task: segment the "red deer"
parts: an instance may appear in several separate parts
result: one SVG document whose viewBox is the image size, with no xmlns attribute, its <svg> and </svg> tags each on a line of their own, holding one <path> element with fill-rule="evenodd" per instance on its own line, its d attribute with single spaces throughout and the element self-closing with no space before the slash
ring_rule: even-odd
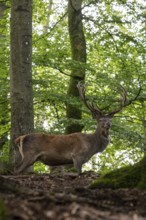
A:
<svg viewBox="0 0 146 220">
<path fill-rule="evenodd" d="M 82 165 L 88 161 L 95 153 L 101 152 L 105 150 L 109 143 L 109 129 L 111 128 L 113 116 L 120 111 L 124 106 L 126 102 L 126 91 L 122 88 L 120 103 L 120 107 L 106 114 L 102 112 L 100 108 L 96 106 L 96 107 L 87 100 L 85 96 L 85 87 L 79 82 L 77 86 L 78 88 L 80 97 L 86 106 L 91 112 L 93 116 L 93 118 L 97 120 L 98 125 L 96 130 L 93 134 L 88 134 L 79 132 L 66 135 L 52 135 L 41 133 L 37 133 L 29 134 L 22 136 L 18 137 L 15 141 L 21 155 L 22 159 L 15 171 L 16 175 L 21 172 L 25 169 L 33 164 L 37 161 L 40 161 L 47 165 L 52 166 L 57 166 L 62 165 L 73 164 L 78 173 L 81 174 L 82 170 Z"/>
</svg>

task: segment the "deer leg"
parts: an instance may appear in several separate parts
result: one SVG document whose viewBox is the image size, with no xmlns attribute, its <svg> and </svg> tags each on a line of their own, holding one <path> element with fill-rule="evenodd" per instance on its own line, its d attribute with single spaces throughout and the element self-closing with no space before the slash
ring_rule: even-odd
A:
<svg viewBox="0 0 146 220">
<path fill-rule="evenodd" d="M 81 162 L 80 158 L 76 157 L 73 157 L 73 162 L 74 166 L 80 176 L 81 172 L 82 174 L 82 160 Z"/>
<path fill-rule="evenodd" d="M 14 170 L 14 174 L 18 174 L 25 170 L 25 169 L 33 164 L 36 160 L 36 158 L 35 157 L 31 155 L 32 156 L 27 156 L 25 155 L 24 159 L 18 164 L 15 171 Z"/>
</svg>

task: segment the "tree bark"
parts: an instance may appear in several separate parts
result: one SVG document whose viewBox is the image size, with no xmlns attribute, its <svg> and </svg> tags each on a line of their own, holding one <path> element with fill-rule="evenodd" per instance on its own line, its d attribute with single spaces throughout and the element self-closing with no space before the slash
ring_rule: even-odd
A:
<svg viewBox="0 0 146 220">
<path fill-rule="evenodd" d="M 17 150 L 15 153 L 15 146 L 14 141 L 16 137 L 29 133 L 33 132 L 34 130 L 33 104 L 32 76 L 32 0 L 12 0 L 11 5 L 11 59 L 10 82 L 11 107 L 11 130 L 10 159 L 13 164 L 15 164 L 18 158 Z"/>
<path fill-rule="evenodd" d="M 5 64 L 2 59 L 1 63 L 2 72 L 3 70 L 5 73 L 5 78 L 4 80 L 2 76 L 1 83 L 1 87 L 2 85 L 4 89 L 0 90 L 2 91 L 0 95 L 0 110 L 1 114 L 0 121 L 0 131 L 1 129 L 0 136 L 0 150 L 2 150 L 5 145 L 8 141 L 8 130 L 7 133 L 5 129 L 2 129 L 7 126 L 5 125 L 8 125 L 9 112 L 8 103 L 8 90 L 6 85 L 4 81 L 5 79 L 6 81 L 6 77 L 7 71 L 5 65 Z M 3 35 L 3 31 L 6 27 L 6 23 L 3 23 L 2 28 L 0 34 L 0 46 L 1 44 L 0 52 L 1 54 L 6 50 L 7 44 L 3 42 L 6 42 L 6 37 L 4 33 Z M 4 19 L 4 14 L 7 7 L 5 2 L 1 2 L 0 5 L 0 19 Z M 4 86 L 5 84 L 5 88 Z"/>
<path fill-rule="evenodd" d="M 67 95 L 70 96 L 75 97 L 79 97 L 77 86 L 78 81 L 84 81 L 85 77 L 85 68 L 84 68 L 86 61 L 86 43 L 83 29 L 82 18 L 82 13 L 81 8 L 82 4 L 82 0 L 69 0 L 68 3 L 68 21 L 69 31 L 70 41 L 72 56 L 72 61 L 76 63 L 76 67 L 74 64 L 74 68 L 72 68 L 70 81 L 69 84 Z M 75 106 L 71 104 L 68 104 L 67 107 L 66 112 L 67 118 L 72 119 L 81 119 L 82 111 Z M 75 122 L 66 127 L 66 131 L 67 135 L 69 133 L 78 132 L 82 130 L 82 126 Z"/>
</svg>

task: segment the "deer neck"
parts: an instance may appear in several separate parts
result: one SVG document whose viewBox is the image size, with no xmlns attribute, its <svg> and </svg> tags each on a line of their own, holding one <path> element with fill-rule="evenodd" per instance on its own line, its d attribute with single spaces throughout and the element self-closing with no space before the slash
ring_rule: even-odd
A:
<svg viewBox="0 0 146 220">
<path fill-rule="evenodd" d="M 99 135 L 100 132 L 100 136 L 106 139 L 107 138 L 109 138 L 109 129 L 101 129 L 99 126 L 96 130 L 95 135 Z"/>
<path fill-rule="evenodd" d="M 99 152 L 101 152 L 106 148 L 110 141 L 109 134 L 109 130 L 107 129 L 102 129 L 99 125 L 96 130 L 93 134 L 89 134 L 88 137 L 90 144 L 91 149 L 96 153 Z"/>
</svg>

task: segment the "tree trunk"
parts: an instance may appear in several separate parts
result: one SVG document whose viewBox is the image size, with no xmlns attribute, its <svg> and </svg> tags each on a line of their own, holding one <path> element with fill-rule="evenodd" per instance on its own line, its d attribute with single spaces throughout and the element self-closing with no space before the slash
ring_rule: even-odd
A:
<svg viewBox="0 0 146 220">
<path fill-rule="evenodd" d="M 0 81 L 0 87 L 1 91 L 0 96 L 0 173 L 4 173 L 7 172 L 7 165 L 6 158 L 4 155 L 5 150 L 8 146 L 9 126 L 9 106 L 8 95 L 9 93 L 7 75 L 8 77 L 8 65 L 6 64 L 7 56 L 7 51 L 8 45 L 7 36 L 5 32 L 6 26 L 6 15 L 5 13 L 7 8 L 6 1 L 5 3 L 4 1 L 0 3 L 0 18 L 1 22 L 0 29 L 0 49 L 1 59 L 0 74 L 1 72 Z"/>
<path fill-rule="evenodd" d="M 77 97 L 79 97 L 77 86 L 78 81 L 84 81 L 85 77 L 85 68 L 84 68 L 86 61 L 86 45 L 84 33 L 83 31 L 82 16 L 81 8 L 82 4 L 82 0 L 77 0 L 79 1 L 73 0 L 69 0 L 68 3 L 68 21 L 69 31 L 70 41 L 72 56 L 72 60 L 76 66 L 74 64 L 74 68 L 72 69 L 68 92 L 67 91 L 68 96 Z M 71 104 L 67 105 L 66 113 L 68 118 L 71 119 L 81 119 L 81 110 L 79 109 L 75 106 Z M 82 126 L 75 122 L 73 122 L 73 123 L 66 127 L 66 131 L 67 135 L 69 133 L 78 132 L 82 130 Z"/>
<path fill-rule="evenodd" d="M 0 150 L 4 147 L 8 140 L 8 131 L 7 133 L 5 129 L 2 129 L 7 125 L 8 125 L 9 112 L 8 107 L 7 96 L 8 98 L 8 91 L 7 87 L 3 81 L 3 77 L 2 76 L 1 82 L 1 86 L 3 86 L 2 91 L 1 89 L 0 100 L 0 109 L 1 113 L 0 122 L 0 130 L 3 130 L 0 133 Z M 6 37 L 3 33 L 3 30 L 7 27 L 4 24 L 7 24 L 5 23 L 2 25 L 2 29 L 0 33 L 0 46 L 1 44 L 0 52 L 1 54 L 6 50 L 7 44 L 3 42 L 5 42 Z M 0 19 L 3 19 L 5 11 L 7 8 L 6 4 L 5 2 L 1 2 L 0 5 Z M 5 72 L 5 78 L 6 76 L 6 70 L 5 65 L 3 61 L 1 61 L 2 63 L 1 67 L 3 72 L 4 70 Z M 4 67 L 5 69 L 3 69 Z M 5 79 L 6 81 L 6 78 Z"/>
<path fill-rule="evenodd" d="M 18 154 L 14 148 L 15 146 L 14 142 L 15 138 L 19 136 L 19 135 L 23 135 L 34 131 L 33 110 L 33 102 L 32 79 L 32 0 L 12 0 L 11 5 L 12 5 L 11 12 L 11 60 L 10 83 L 11 107 L 11 136 L 10 159 L 12 164 L 15 164 L 18 158 Z"/>
</svg>

